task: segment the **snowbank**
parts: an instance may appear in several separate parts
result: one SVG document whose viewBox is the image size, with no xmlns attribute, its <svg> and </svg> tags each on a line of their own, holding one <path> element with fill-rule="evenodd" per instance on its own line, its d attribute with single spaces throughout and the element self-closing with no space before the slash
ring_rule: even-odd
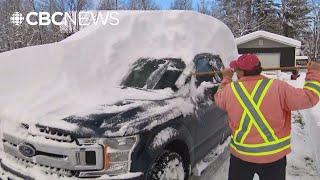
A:
<svg viewBox="0 0 320 180">
<path fill-rule="evenodd" d="M 171 91 L 149 94 L 138 90 L 126 91 L 120 90 L 119 84 L 128 71 L 132 63 L 142 57 L 163 58 L 167 57 L 182 58 L 188 66 L 196 54 L 207 52 L 220 55 L 225 64 L 229 64 L 231 60 L 237 56 L 237 49 L 231 31 L 221 22 L 209 16 L 187 11 L 154 11 L 150 12 L 132 11 L 119 11 L 120 24 L 116 26 L 107 25 L 91 26 L 58 43 L 20 49 L 0 54 L 0 123 L 4 120 L 15 121 L 36 121 L 61 119 L 69 115 L 86 112 L 102 104 L 111 104 L 130 97 L 141 98 L 155 98 L 170 95 Z"/>
</svg>

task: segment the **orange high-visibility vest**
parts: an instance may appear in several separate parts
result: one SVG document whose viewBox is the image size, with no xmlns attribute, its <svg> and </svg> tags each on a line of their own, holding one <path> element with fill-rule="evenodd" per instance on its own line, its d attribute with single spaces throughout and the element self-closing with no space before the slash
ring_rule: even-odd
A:
<svg viewBox="0 0 320 180">
<path fill-rule="evenodd" d="M 231 147 L 236 151 L 241 154 L 255 156 L 262 156 L 275 154 L 290 148 L 291 144 L 290 142 L 291 136 L 282 137 L 282 138 L 277 137 L 274 131 L 261 111 L 260 108 L 264 98 L 271 86 L 274 80 L 268 79 L 263 79 L 258 81 L 250 95 L 247 90 L 244 86 L 242 82 L 233 82 L 231 85 L 233 91 L 237 99 L 241 105 L 244 110 L 242 117 L 240 121 L 240 125 L 232 138 L 231 143 Z M 247 136 L 250 133 L 252 126 L 255 126 L 264 141 L 263 143 L 252 144 L 248 144 L 244 143 Z"/>
</svg>

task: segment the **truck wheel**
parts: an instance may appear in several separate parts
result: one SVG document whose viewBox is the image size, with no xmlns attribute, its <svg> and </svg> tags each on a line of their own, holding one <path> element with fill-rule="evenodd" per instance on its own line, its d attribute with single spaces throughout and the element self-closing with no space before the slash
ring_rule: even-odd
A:
<svg viewBox="0 0 320 180">
<path fill-rule="evenodd" d="M 178 153 L 169 151 L 165 151 L 152 166 L 148 173 L 147 178 L 149 180 L 183 180 L 187 179 L 188 175 L 187 174 L 186 169 L 184 166 L 183 160 L 182 158 Z"/>
</svg>

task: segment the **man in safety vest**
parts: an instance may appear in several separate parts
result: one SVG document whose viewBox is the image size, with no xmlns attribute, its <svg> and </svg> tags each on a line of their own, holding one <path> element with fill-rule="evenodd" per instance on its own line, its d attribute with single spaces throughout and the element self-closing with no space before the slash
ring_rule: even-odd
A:
<svg viewBox="0 0 320 180">
<path fill-rule="evenodd" d="M 302 89 L 293 87 L 283 81 L 267 78 L 261 75 L 262 68 L 258 57 L 252 54 L 245 54 L 229 64 L 232 69 L 227 69 L 223 70 L 223 74 L 224 78 L 218 91 L 215 95 L 216 104 L 221 108 L 227 111 L 229 119 L 229 125 L 232 131 L 232 137 L 230 145 L 231 157 L 230 156 L 229 180 L 252 180 L 256 172 L 259 176 L 261 180 L 285 180 L 286 172 L 286 155 L 291 152 L 291 111 L 296 110 L 310 108 L 318 103 L 320 94 L 320 64 L 313 62 L 309 62 L 305 85 Z M 233 71 L 237 73 L 238 81 L 232 82 Z"/>
</svg>

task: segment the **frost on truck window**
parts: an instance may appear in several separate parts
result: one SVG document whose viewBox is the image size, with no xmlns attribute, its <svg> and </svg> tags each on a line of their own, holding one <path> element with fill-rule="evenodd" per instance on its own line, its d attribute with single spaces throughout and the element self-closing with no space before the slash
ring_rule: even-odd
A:
<svg viewBox="0 0 320 180">
<path fill-rule="evenodd" d="M 130 87 L 143 88 L 150 89 L 154 89 L 175 88 L 175 83 L 182 72 L 186 66 L 184 62 L 179 59 L 140 59 L 134 63 L 130 72 L 126 79 L 122 83 L 123 86 Z"/>
</svg>

